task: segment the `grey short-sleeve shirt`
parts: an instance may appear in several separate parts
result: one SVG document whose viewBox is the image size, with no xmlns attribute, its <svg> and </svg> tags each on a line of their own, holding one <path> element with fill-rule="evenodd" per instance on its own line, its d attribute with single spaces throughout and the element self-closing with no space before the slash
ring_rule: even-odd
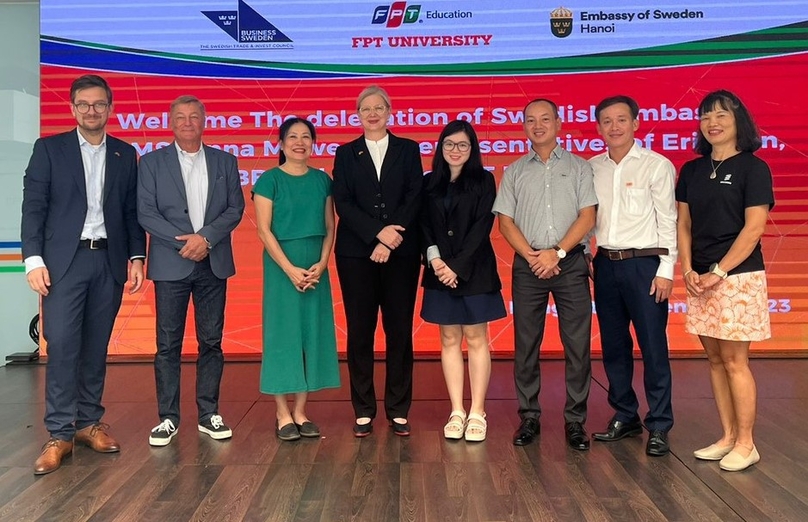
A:
<svg viewBox="0 0 808 522">
<path fill-rule="evenodd" d="M 574 155 L 557 145 L 546 163 L 532 150 L 509 166 L 504 173 L 492 212 L 511 217 L 532 248 L 537 250 L 551 248 L 561 240 L 578 216 L 580 210 L 597 204 L 591 165 L 586 160 Z M 586 243 L 588 236 L 582 240 L 582 244 Z"/>
</svg>

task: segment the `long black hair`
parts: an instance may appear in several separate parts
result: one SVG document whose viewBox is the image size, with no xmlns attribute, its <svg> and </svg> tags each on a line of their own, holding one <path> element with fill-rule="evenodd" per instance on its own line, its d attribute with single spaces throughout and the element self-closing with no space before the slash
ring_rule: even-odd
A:
<svg viewBox="0 0 808 522">
<path fill-rule="evenodd" d="M 462 167 L 460 175 L 455 182 L 461 191 L 468 191 L 474 188 L 481 187 L 484 179 L 484 170 L 478 137 L 471 124 L 463 120 L 456 120 L 446 124 L 439 137 L 432 164 L 432 171 L 428 177 L 425 189 L 428 193 L 441 197 L 445 195 L 451 179 L 450 168 L 443 155 L 443 142 L 447 137 L 463 131 L 468 137 L 471 146 L 469 158 Z"/>
<path fill-rule="evenodd" d="M 741 152 L 753 152 L 761 148 L 761 141 L 758 129 L 749 111 L 739 98 L 732 92 L 725 90 L 719 90 L 707 94 L 700 104 L 698 113 L 702 115 L 711 112 L 717 107 L 730 112 L 734 115 L 736 128 L 736 149 Z M 702 156 L 709 156 L 712 152 L 712 146 L 703 135 L 700 124 L 696 140 L 695 151 Z"/>
<path fill-rule="evenodd" d="M 283 142 L 286 138 L 292 126 L 299 123 L 302 123 L 306 125 L 312 137 L 312 142 L 316 142 L 316 133 L 314 125 L 309 120 L 298 117 L 293 117 L 284 121 L 279 128 L 279 141 Z M 279 165 L 283 165 L 286 161 L 286 156 L 281 149 L 279 152 Z"/>
</svg>

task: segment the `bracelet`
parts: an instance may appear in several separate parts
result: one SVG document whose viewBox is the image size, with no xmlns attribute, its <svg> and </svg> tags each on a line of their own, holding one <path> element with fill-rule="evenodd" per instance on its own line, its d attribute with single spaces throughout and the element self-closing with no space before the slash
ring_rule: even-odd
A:
<svg viewBox="0 0 808 522">
<path fill-rule="evenodd" d="M 690 273 L 695 271 L 692 269 L 691 269 L 689 270 L 685 272 L 684 271 L 683 278 L 684 278 Z"/>
</svg>

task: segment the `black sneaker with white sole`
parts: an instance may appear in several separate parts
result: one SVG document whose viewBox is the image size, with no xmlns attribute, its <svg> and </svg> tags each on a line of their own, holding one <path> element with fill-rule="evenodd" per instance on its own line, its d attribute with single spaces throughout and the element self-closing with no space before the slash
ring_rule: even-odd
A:
<svg viewBox="0 0 808 522">
<path fill-rule="evenodd" d="M 212 438 L 218 440 L 228 439 L 228 438 L 232 437 L 232 430 L 224 424 L 222 417 L 220 415 L 216 414 L 198 425 L 198 429 L 199 431 L 208 435 Z"/>
<path fill-rule="evenodd" d="M 158 425 L 151 430 L 149 441 L 150 445 L 159 447 L 168 445 L 172 439 L 178 432 L 178 428 L 176 428 L 171 420 L 165 419 Z"/>
</svg>

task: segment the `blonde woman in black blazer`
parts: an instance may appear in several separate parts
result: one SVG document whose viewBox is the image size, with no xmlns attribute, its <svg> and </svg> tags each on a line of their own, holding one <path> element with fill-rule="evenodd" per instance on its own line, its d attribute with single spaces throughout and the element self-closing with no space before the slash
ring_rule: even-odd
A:
<svg viewBox="0 0 808 522">
<path fill-rule="evenodd" d="M 356 437 L 364 437 L 372 433 L 372 422 L 376 414 L 376 397 L 373 378 L 374 342 L 378 314 L 381 309 L 386 351 L 385 413 L 396 435 L 409 436 L 410 428 L 407 418 L 412 399 L 413 317 L 420 262 L 417 215 L 419 211 L 423 173 L 418 145 L 414 141 L 397 137 L 387 131 L 391 105 L 389 95 L 377 85 L 362 90 L 357 100 L 357 108 L 364 130 L 363 136 L 337 148 L 333 173 L 333 198 L 339 218 L 335 248 L 336 262 L 347 322 L 347 351 L 352 399 L 356 420 L 353 430 Z"/>
<path fill-rule="evenodd" d="M 484 404 L 489 381 L 491 364 L 489 351 L 488 322 L 506 316 L 490 233 L 495 219 L 492 208 L 496 194 L 494 176 L 483 168 L 479 143 L 475 131 L 468 122 L 458 120 L 450 123 L 444 128 L 438 140 L 439 148 L 434 157 L 431 173 L 426 176 L 421 222 L 426 265 L 422 281 L 424 295 L 421 316 L 425 321 L 440 325 L 442 365 L 452 409 L 444 429 L 445 439 L 485 440 L 487 429 Z M 463 403 L 464 364 L 461 344 L 464 337 L 468 348 L 471 407 L 467 416 Z"/>
</svg>

